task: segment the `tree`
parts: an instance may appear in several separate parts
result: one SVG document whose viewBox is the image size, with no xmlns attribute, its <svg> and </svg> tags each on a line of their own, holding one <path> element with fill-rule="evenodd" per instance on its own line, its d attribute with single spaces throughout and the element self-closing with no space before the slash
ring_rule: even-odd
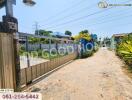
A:
<svg viewBox="0 0 132 100">
<path fill-rule="evenodd" d="M 86 34 L 90 32 L 88 30 L 84 30 L 79 33 L 81 33 Z"/>
<path fill-rule="evenodd" d="M 88 30 L 84 30 L 80 32 L 79 33 L 78 35 L 74 37 L 75 39 L 76 40 L 85 39 L 89 41 L 91 40 L 91 37 Z"/>
<path fill-rule="evenodd" d="M 65 35 L 67 35 L 72 36 L 72 32 L 71 32 L 67 30 L 66 32 L 65 30 Z"/>
<path fill-rule="evenodd" d="M 31 37 L 28 38 L 29 43 L 34 44 L 39 42 L 39 38 Z"/>
<path fill-rule="evenodd" d="M 132 34 L 131 33 L 127 35 L 123 37 L 123 38 L 120 44 L 117 44 L 117 49 L 116 50 L 118 55 L 125 60 L 126 63 L 131 66 L 132 64 Z"/>
<path fill-rule="evenodd" d="M 91 36 L 92 40 L 97 42 L 98 38 L 96 34 L 91 34 Z"/>
</svg>

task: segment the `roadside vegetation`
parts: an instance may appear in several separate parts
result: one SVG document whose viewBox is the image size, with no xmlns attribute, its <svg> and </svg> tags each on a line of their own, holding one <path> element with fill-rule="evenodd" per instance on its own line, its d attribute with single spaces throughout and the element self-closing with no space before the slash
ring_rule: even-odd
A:
<svg viewBox="0 0 132 100">
<path fill-rule="evenodd" d="M 86 58 L 92 56 L 98 49 L 98 44 L 97 35 L 95 34 L 90 34 L 88 30 L 84 30 L 80 32 L 79 33 L 79 34 L 73 37 L 72 38 L 72 33 L 69 31 L 65 31 L 65 35 L 69 35 L 71 37 L 75 44 L 76 44 L 80 45 L 81 51 L 80 49 L 81 58 Z M 49 40 L 48 39 L 40 38 L 33 37 L 29 37 L 28 39 L 28 43 L 33 45 L 34 44 L 40 44 L 40 48 L 39 49 L 31 50 L 27 51 L 27 50 L 22 43 L 22 46 L 21 44 L 20 51 L 20 55 L 23 56 L 23 53 L 25 57 L 27 54 L 32 57 L 37 57 L 45 59 L 53 59 L 57 57 L 64 56 L 68 54 L 68 52 L 64 53 L 64 55 L 59 54 L 58 52 L 58 48 L 56 46 L 56 51 L 53 51 L 52 54 L 53 55 L 51 55 L 49 50 L 46 50 L 46 51 L 42 49 L 41 44 L 49 44 Z M 53 36 L 52 31 L 38 30 L 40 31 L 35 31 L 35 34 L 41 36 L 46 36 L 53 37 L 54 35 Z M 55 44 L 60 43 L 56 40 L 51 40 L 51 44 Z"/>
<path fill-rule="evenodd" d="M 127 66 L 124 67 L 132 74 L 132 34 L 129 34 L 125 36 L 120 44 L 117 44 L 117 51 L 116 49 L 117 54 L 120 58 L 124 60 Z"/>
<path fill-rule="evenodd" d="M 41 46 L 41 44 L 49 45 L 49 39 L 41 38 L 34 37 L 30 36 L 29 38 L 28 36 L 28 48 L 31 44 L 32 46 L 36 44 L 40 46 L 38 47 L 32 47 L 35 49 L 31 50 L 27 50 L 26 45 L 25 47 L 26 43 L 25 41 L 21 43 L 20 42 L 20 47 L 19 54 L 22 56 L 27 56 L 35 58 L 35 57 L 39 58 L 48 59 L 53 59 L 55 58 L 64 56 L 68 54 L 67 52 L 62 52 L 63 50 L 60 52 L 58 52 L 58 46 L 57 44 L 61 43 L 60 42 L 60 40 L 51 40 L 51 44 L 52 44 L 56 45 L 55 49 L 57 49 L 51 52 L 49 50 L 49 46 L 47 49 L 43 49 Z M 41 30 L 36 30 L 35 33 L 35 35 L 44 36 L 57 38 L 61 38 L 57 36 L 59 35 L 54 35 L 52 31 L 48 31 L 40 29 Z M 68 35 L 70 38 L 72 34 L 71 32 L 67 30 L 66 32 L 65 30 L 65 35 Z"/>
<path fill-rule="evenodd" d="M 81 58 L 86 58 L 91 56 L 98 50 L 98 46 L 97 35 L 95 34 L 90 34 L 88 30 L 84 30 L 80 32 L 79 33 L 79 34 L 74 37 L 75 41 L 77 41 L 80 43 L 77 43 L 81 45 Z"/>
</svg>

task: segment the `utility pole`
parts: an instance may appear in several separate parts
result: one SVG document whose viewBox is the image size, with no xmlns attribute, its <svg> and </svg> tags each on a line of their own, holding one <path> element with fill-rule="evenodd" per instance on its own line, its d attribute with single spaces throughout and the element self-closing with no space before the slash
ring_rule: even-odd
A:
<svg viewBox="0 0 132 100">
<path fill-rule="evenodd" d="M 6 16 L 14 17 L 13 16 L 13 0 L 7 0 L 6 3 L 6 8 L 5 6 L 6 10 Z"/>
<path fill-rule="evenodd" d="M 39 35 L 39 26 L 38 22 L 35 22 L 35 26 L 34 24 L 35 28 L 35 34 L 38 35 Z"/>
<path fill-rule="evenodd" d="M 20 91 L 20 67 L 19 50 L 19 37 L 17 33 L 18 33 L 18 23 L 17 19 L 13 17 L 13 4 L 15 4 L 16 0 L 4 0 L 0 2 L 2 4 L 1 8 L 5 6 L 6 10 L 6 16 L 3 16 L 3 22 L 0 22 L 0 54 L 0 86 L 1 89 L 14 89 L 16 91 Z M 23 0 L 23 3 L 31 5 L 31 6 L 35 4 L 35 2 L 31 0 Z"/>
</svg>

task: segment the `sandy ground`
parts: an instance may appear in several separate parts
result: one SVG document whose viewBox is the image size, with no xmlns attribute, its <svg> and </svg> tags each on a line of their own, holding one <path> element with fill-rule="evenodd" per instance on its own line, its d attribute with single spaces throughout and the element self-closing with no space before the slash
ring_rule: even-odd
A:
<svg viewBox="0 0 132 100">
<path fill-rule="evenodd" d="M 80 59 L 72 62 L 64 67 L 53 73 L 49 76 L 36 84 L 31 88 L 29 89 L 35 89 L 42 93 L 43 95 L 43 100 L 132 100 L 132 83 L 131 79 L 127 78 L 129 77 L 123 73 L 122 68 L 123 64 L 115 55 L 112 51 L 108 51 L 107 49 L 102 48 L 93 56 L 89 58 L 85 59 Z"/>
<path fill-rule="evenodd" d="M 30 66 L 36 65 L 41 63 L 49 61 L 49 60 L 44 59 L 40 58 L 36 58 L 30 57 Z M 20 65 L 21 69 L 28 67 L 27 61 L 27 57 L 25 56 L 21 56 L 20 59 Z"/>
</svg>

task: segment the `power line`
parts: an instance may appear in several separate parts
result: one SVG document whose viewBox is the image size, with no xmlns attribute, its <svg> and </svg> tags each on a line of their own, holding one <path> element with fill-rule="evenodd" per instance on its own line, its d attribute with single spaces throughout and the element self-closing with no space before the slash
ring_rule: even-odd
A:
<svg viewBox="0 0 132 100">
<path fill-rule="evenodd" d="M 88 26 L 91 26 L 101 24 L 106 24 L 106 21 L 108 23 L 113 21 L 117 21 L 122 20 L 121 18 L 125 19 L 132 16 L 132 14 L 126 16 L 122 16 L 119 18 L 112 19 L 104 21 L 90 25 Z"/>
<path fill-rule="evenodd" d="M 102 18 L 102 19 L 106 17 L 110 16 L 110 18 L 114 17 L 115 18 L 117 16 L 113 16 L 107 15 L 108 16 L 104 15 L 105 16 L 101 16 L 97 18 Z M 118 13 L 118 15 L 122 14 L 122 12 L 122 10 L 121 10 L 117 11 L 120 12 L 121 11 L 121 13 Z M 36 26 L 38 27 L 38 25 L 33 25 Z M 62 29 L 62 26 L 58 27 L 60 28 L 61 27 Z M 57 28 L 52 28 L 55 29 L 59 29 Z M 28 27 L 22 26 L 26 28 Z M 35 28 L 36 30 L 38 29 L 36 28 Z M 126 11 L 125 13 L 127 13 Z M 100 20 L 99 19 L 99 21 L 100 21 Z M 101 19 L 101 21 L 102 21 L 102 20 Z"/>
<path fill-rule="evenodd" d="M 97 18 L 102 18 L 103 19 L 107 17 L 108 18 L 109 17 L 109 18 L 115 18 L 118 15 L 119 16 L 121 15 L 122 16 L 122 10 L 119 10 L 119 12 L 121 11 L 121 13 L 118 13 L 116 16 L 106 15 L 105 16 L 101 16 Z M 102 21 L 102 20 L 98 20 L 98 22 L 100 23 L 100 21 Z M 92 25 L 96 25 L 97 23 L 92 24 Z M 126 13 L 130 12 L 130 11 L 125 12 Z M 53 29 L 58 29 L 58 28 L 53 28 Z M 59 28 L 62 28 L 61 26 Z M 106 21 L 104 21 L 105 23 Z M 123 12 L 124 13 L 124 12 Z M 91 25 L 91 24 L 90 24 Z M 73 25 L 72 25 L 73 26 Z"/>
<path fill-rule="evenodd" d="M 132 22 L 130 23 L 124 23 L 119 25 L 121 26 L 117 25 L 119 26 L 115 25 L 113 25 L 111 26 L 118 28 L 116 27 L 120 27 L 126 25 L 127 25 L 127 26 L 132 24 Z M 102 28 L 98 28 L 101 29 L 105 27 L 100 27 Z M 97 29 L 97 28 L 96 27 L 96 29 Z"/>
<path fill-rule="evenodd" d="M 87 8 L 89 10 L 96 4 L 93 4 L 93 5 L 85 7 L 73 13 L 71 13 L 63 17 L 57 19 L 49 23 L 42 25 L 43 26 L 49 25 L 50 24 L 54 24 L 52 23 L 57 22 L 64 19 L 68 17 L 71 17 L 75 15 L 76 14 L 84 12 L 82 11 L 87 11 Z"/>
<path fill-rule="evenodd" d="M 107 18 L 110 17 L 110 18 L 114 17 L 115 18 L 117 16 L 106 15 L 102 16 L 101 16 L 97 18 L 102 18 L 103 19 L 107 17 Z M 118 14 L 121 15 L 122 13 L 122 10 L 119 11 L 120 12 L 121 11 L 121 13 Z M 58 28 L 52 28 L 54 29 L 58 29 Z M 97 21 L 101 21 L 103 20 L 99 20 Z M 59 29 L 60 27 L 62 28 L 60 25 Z M 123 11 L 123 13 L 124 13 L 124 12 Z"/>
<path fill-rule="evenodd" d="M 39 22 L 35 22 L 35 31 L 37 31 L 37 35 L 39 35 L 38 23 Z"/>
<path fill-rule="evenodd" d="M 77 21 L 82 20 L 89 17 L 94 15 L 99 14 L 106 11 L 110 9 L 109 7 L 109 9 L 98 11 L 91 14 L 87 15 L 74 19 L 70 20 L 66 22 L 61 23 L 47 28 L 53 28 L 57 26 L 57 27 L 63 25 L 71 23 Z"/>
<path fill-rule="evenodd" d="M 97 11 L 91 14 L 84 16 L 74 19 L 70 20 L 66 22 L 62 23 L 49 27 L 47 28 L 52 28 L 56 27 L 67 24 L 77 21 L 81 20 L 94 15 L 102 13 L 109 10 L 113 8 L 112 6 L 111 8 L 109 8 L 99 11 Z M 124 3 L 128 2 L 132 1 L 132 0 L 129 0 L 125 2 L 121 2 Z"/>
<path fill-rule="evenodd" d="M 111 8 L 101 11 L 96 12 L 86 16 L 82 16 L 84 17 L 91 16 L 97 14 L 101 12 L 101 13 L 107 10 L 112 9 Z M 132 0 L 127 0 L 129 1 L 125 1 L 127 2 L 132 1 Z M 73 22 L 74 22 L 74 20 L 76 21 L 78 19 L 74 19 Z M 66 22 L 67 23 L 70 21 Z M 64 25 L 66 25 L 65 23 Z M 124 1 L 124 3 L 125 3 L 125 2 Z M 81 18 L 82 18 L 82 17 L 81 16 Z M 62 23 L 61 22 L 61 24 L 62 24 Z"/>
<path fill-rule="evenodd" d="M 98 25 L 105 24 L 106 24 L 110 22 L 117 21 L 124 19 L 125 19 L 132 16 L 132 14 L 125 16 L 120 16 L 122 17 L 118 18 L 107 20 L 100 22 L 92 24 L 87 25 L 90 26 L 97 25 L 100 24 Z M 131 22 L 131 24 L 132 24 L 132 23 Z M 123 23 L 123 25 L 124 25 L 124 24 Z"/>
<path fill-rule="evenodd" d="M 49 21 L 57 16 L 63 14 L 64 12 L 65 14 L 67 10 L 68 12 L 70 8 L 70 10 L 73 9 L 78 6 L 82 3 L 83 3 L 82 0 L 79 0 L 79 2 L 75 2 L 77 3 L 71 5 L 71 6 L 67 8 L 62 10 L 54 15 L 49 17 L 46 19 L 42 21 L 39 21 L 40 23 L 44 21 L 48 21 L 47 20 Z M 76 1 L 77 0 L 75 0 L 75 1 Z M 88 0 L 85 0 L 86 1 Z M 84 1 L 84 0 L 83 0 L 83 1 Z"/>
</svg>

